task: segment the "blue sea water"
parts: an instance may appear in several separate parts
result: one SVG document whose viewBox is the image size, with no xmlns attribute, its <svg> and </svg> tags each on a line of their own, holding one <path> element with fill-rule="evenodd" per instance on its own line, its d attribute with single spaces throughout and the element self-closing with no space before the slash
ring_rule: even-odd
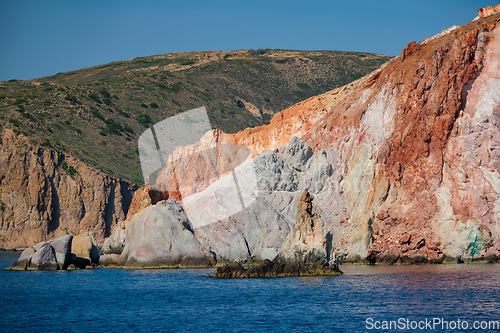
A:
<svg viewBox="0 0 500 333">
<path fill-rule="evenodd" d="M 500 264 L 463 264 L 457 265 L 389 266 L 340 266 L 346 275 L 326 277 L 212 280 L 203 276 L 214 273 L 216 269 L 130 270 L 113 269 L 31 272 L 0 271 L 0 332 L 242 332 L 378 332 L 413 331 L 410 324 L 438 318 L 448 322 L 448 331 L 444 325 L 416 330 L 422 332 L 456 331 L 471 332 L 473 322 L 500 320 Z M 20 253 L 0 253 L 0 269 L 10 266 Z M 385 320 L 401 324 L 401 320 L 408 326 L 401 330 L 375 329 L 376 322 L 380 328 Z M 468 329 L 450 329 L 460 318 L 462 328 L 467 320 Z"/>
</svg>

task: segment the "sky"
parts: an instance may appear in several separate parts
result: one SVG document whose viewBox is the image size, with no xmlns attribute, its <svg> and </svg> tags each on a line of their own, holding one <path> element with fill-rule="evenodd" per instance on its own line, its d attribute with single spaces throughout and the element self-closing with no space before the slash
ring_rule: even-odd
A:
<svg viewBox="0 0 500 333">
<path fill-rule="evenodd" d="M 215 50 L 258 49 L 331 50 L 369 52 L 396 56 L 411 41 L 419 41 L 436 34 L 453 25 L 461 25 L 473 20 L 477 15 L 477 9 L 489 5 L 495 6 L 500 0 L 420 0 L 416 1 L 368 0 L 283 1 L 265 0 L 241 1 L 237 0 L 219 1 L 184 0 L 172 1 L 89 0 L 81 1 L 65 0 L 61 1 L 49 0 L 0 0 L 0 81 L 12 79 L 33 79 L 73 70 L 139 57 L 166 53 Z"/>
</svg>

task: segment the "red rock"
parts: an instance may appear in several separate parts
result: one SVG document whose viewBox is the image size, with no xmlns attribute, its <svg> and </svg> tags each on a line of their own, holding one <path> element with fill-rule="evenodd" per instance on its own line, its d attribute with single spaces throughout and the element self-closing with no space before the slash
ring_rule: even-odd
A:
<svg viewBox="0 0 500 333">
<path fill-rule="evenodd" d="M 492 6 L 486 6 L 488 7 L 478 9 L 478 14 L 480 18 L 484 18 L 497 13 L 500 13 L 500 3 L 493 8 Z"/>
<path fill-rule="evenodd" d="M 400 244 L 406 244 L 410 243 L 411 237 L 411 235 L 410 234 L 406 234 L 402 236 L 399 241 Z"/>
<path fill-rule="evenodd" d="M 378 213 L 376 217 L 380 220 L 384 220 L 388 218 L 389 216 L 388 212 L 386 211 L 382 211 Z"/>
</svg>

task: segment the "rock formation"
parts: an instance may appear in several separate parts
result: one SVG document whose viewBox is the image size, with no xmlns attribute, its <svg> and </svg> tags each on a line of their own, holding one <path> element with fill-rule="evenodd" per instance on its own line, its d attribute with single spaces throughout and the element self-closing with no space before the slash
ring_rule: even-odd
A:
<svg viewBox="0 0 500 333">
<path fill-rule="evenodd" d="M 500 4 L 499 4 L 494 7 L 490 6 L 488 6 L 484 8 L 479 9 L 478 12 L 479 18 L 484 18 L 488 16 L 493 15 L 497 13 L 500 13 Z"/>
<path fill-rule="evenodd" d="M 11 267 L 7 268 L 9 270 L 51 270 L 66 269 L 70 264 L 70 257 L 73 235 L 67 235 L 53 240 L 37 244 L 24 250 L 19 258 Z"/>
<path fill-rule="evenodd" d="M 401 263 L 496 260 L 500 254 L 500 214 L 498 210 L 500 189 L 499 138 L 500 88 L 500 14 L 492 13 L 465 25 L 453 28 L 420 43 L 412 42 L 401 53 L 384 67 L 347 86 L 307 100 L 277 114 L 268 125 L 250 129 L 234 134 L 212 132 L 217 143 L 243 145 L 249 148 L 254 168 L 258 182 L 258 191 L 254 203 L 243 211 L 224 220 L 195 229 L 194 233 L 202 245 L 221 259 L 243 261 L 249 258 L 270 259 L 282 249 L 280 243 L 293 227 L 293 216 L 301 191 L 306 187 L 314 194 L 319 216 L 332 236 L 332 246 L 343 261 Z M 202 197 L 207 186 L 193 189 L 191 196 L 183 196 L 183 202 Z M 196 170 L 196 164 L 190 164 L 190 170 Z M 297 147 L 298 138 L 304 143 Z M 287 149 L 291 142 L 296 148 Z"/>
<path fill-rule="evenodd" d="M 279 254 L 273 260 L 265 259 L 262 264 L 256 267 L 245 268 L 239 263 L 229 264 L 219 268 L 213 276 L 215 278 L 271 277 L 332 275 L 343 274 L 338 267 L 338 262 L 331 245 L 332 238 L 330 233 L 325 233 L 324 223 L 313 211 L 313 207 L 312 202 L 315 198 L 310 195 L 306 188 L 300 198 L 298 205 L 295 225 L 284 241 Z"/>
<path fill-rule="evenodd" d="M 134 215 L 131 220 L 127 230 L 124 249 L 119 258 L 118 265 L 128 268 L 158 268 L 191 267 L 206 267 L 211 265 L 212 256 L 206 252 L 195 236 L 189 221 L 182 208 L 176 200 L 170 199 L 149 207 Z"/>
<path fill-rule="evenodd" d="M 125 219 L 132 199 L 132 194 L 136 186 L 126 181 L 108 176 L 96 170 L 67 154 L 49 148 L 33 146 L 22 134 L 16 134 L 7 128 L 0 131 L 0 248 L 25 248 L 49 239 L 71 233 L 92 232 L 100 243 L 111 233 L 112 228 L 116 223 Z"/>
</svg>

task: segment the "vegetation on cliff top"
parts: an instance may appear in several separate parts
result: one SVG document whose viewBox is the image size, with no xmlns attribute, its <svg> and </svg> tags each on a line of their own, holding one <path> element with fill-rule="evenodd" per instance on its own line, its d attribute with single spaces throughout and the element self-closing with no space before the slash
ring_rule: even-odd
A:
<svg viewBox="0 0 500 333">
<path fill-rule="evenodd" d="M 311 96 L 317 95 L 348 83 L 372 71 L 390 59 L 390 57 L 365 53 L 321 51 L 241 50 L 230 52 L 197 52 L 160 55 L 115 62 L 99 66 L 63 73 L 35 80 L 21 81 L 13 80 L 0 82 L 0 124 L 2 128 L 9 127 L 27 136 L 33 143 L 66 151 L 106 173 L 126 179 L 138 184 L 142 183 L 136 138 L 150 125 L 176 114 L 200 106 L 206 106 L 212 126 L 229 133 L 268 123 L 273 114 Z M 251 113 L 245 103 L 252 103 L 261 114 Z"/>
</svg>

